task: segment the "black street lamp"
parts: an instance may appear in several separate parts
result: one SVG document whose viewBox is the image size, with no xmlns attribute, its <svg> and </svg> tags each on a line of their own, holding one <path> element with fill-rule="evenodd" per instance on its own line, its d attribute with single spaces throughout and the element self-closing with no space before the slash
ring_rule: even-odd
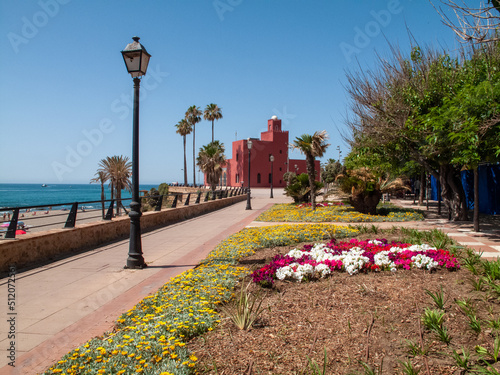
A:
<svg viewBox="0 0 500 375">
<path fill-rule="evenodd" d="M 271 163 L 271 168 L 270 189 L 271 187 L 270 194 L 270 198 L 273 198 L 273 168 L 274 156 L 272 155 L 270 155 L 269 159 Z"/>
<path fill-rule="evenodd" d="M 251 163 L 251 156 L 252 142 L 249 138 L 247 141 L 248 155 L 248 182 L 247 197 L 247 201 L 246 210 L 250 210 L 252 209 L 251 204 L 251 200 L 250 181 L 250 173 L 251 169 L 250 165 Z"/>
<path fill-rule="evenodd" d="M 133 125 L 132 165 L 132 201 L 130 205 L 131 210 L 129 214 L 131 223 L 130 230 L 130 237 L 128 258 L 125 268 L 137 269 L 141 269 L 147 266 L 144 260 L 142 251 L 141 236 L 140 219 L 142 215 L 141 210 L 141 204 L 139 194 L 139 105 L 140 77 L 146 74 L 149 61 L 151 56 L 139 42 L 140 37 L 133 37 L 134 42 L 127 45 L 123 51 L 121 51 L 127 70 L 133 78 L 134 86 Z"/>
</svg>

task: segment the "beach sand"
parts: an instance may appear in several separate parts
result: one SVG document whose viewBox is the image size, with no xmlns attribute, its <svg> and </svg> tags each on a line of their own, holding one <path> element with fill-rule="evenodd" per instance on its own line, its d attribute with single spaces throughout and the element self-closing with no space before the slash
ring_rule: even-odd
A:
<svg viewBox="0 0 500 375">
<path fill-rule="evenodd" d="M 53 229 L 62 229 L 67 221 L 70 210 L 52 210 L 46 211 L 37 211 L 35 215 L 32 214 L 36 211 L 19 213 L 18 221 L 22 221 L 28 229 L 25 229 L 27 233 L 26 235 L 15 235 L 20 238 L 20 237 L 28 235 L 31 233 L 41 232 Z M 102 213 L 101 209 L 92 209 L 83 211 L 79 209 L 77 215 L 75 227 L 84 223 L 96 222 L 102 220 Z M 1 238 L 4 238 L 5 232 L 8 228 L 1 228 L 2 232 Z M 3 217 L 0 217 L 0 222 L 3 223 L 8 222 L 7 218 L 4 222 Z M 122 215 L 126 215 L 125 214 L 122 209 Z"/>
</svg>

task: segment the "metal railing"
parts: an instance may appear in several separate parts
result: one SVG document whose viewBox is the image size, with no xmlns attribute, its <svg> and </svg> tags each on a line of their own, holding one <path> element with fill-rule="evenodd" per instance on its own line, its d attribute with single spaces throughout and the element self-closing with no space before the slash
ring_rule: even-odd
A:
<svg viewBox="0 0 500 375">
<path fill-rule="evenodd" d="M 2 238 L 1 234 L 5 234 L 4 239 L 15 239 L 17 234 L 24 234 L 26 230 L 38 229 L 63 225 L 63 228 L 74 228 L 77 221 L 78 212 L 85 213 L 83 220 L 87 222 L 102 220 L 110 220 L 120 215 L 121 208 L 127 215 L 129 207 L 123 204 L 133 198 L 123 198 L 119 200 L 114 199 L 78 202 L 59 203 L 30 206 L 8 207 L 0 208 L 0 212 L 9 213 L 9 222 L 2 223 L 0 230 L 0 238 Z M 197 204 L 211 200 L 226 198 L 244 194 L 246 190 L 242 187 L 211 191 L 199 191 L 194 193 L 182 192 L 172 192 L 165 195 L 147 196 L 141 196 L 141 204 L 145 211 L 153 210 L 160 211 L 165 208 L 176 208 L 180 205 L 187 206 L 191 204 Z M 28 223 L 36 221 L 40 223 L 40 216 L 55 219 L 48 222 L 31 225 Z M 60 206 L 59 210 L 53 210 Z"/>
</svg>

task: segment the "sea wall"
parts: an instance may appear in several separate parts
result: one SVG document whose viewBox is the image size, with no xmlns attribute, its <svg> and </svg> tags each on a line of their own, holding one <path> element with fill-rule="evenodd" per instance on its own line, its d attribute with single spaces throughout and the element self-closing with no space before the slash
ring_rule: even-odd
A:
<svg viewBox="0 0 500 375">
<path fill-rule="evenodd" d="M 56 229 L 30 234 L 11 240 L 4 239 L 0 241 L 0 272 L 5 273 L 10 265 L 16 265 L 17 270 L 37 264 L 44 263 L 73 253 L 92 249 L 101 245 L 130 237 L 130 220 L 127 216 L 116 218 L 111 221 L 102 221 L 91 223 L 81 224 L 74 228 L 62 229 Z M 246 199 L 246 195 L 238 196 L 209 201 L 198 204 L 167 209 L 157 212 L 144 212 L 141 220 L 141 231 L 145 232 L 223 208 Z"/>
</svg>

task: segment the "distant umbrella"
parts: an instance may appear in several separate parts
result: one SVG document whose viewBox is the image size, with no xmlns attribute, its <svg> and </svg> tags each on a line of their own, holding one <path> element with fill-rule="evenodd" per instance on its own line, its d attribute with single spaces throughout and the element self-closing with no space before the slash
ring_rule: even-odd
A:
<svg viewBox="0 0 500 375">
<path fill-rule="evenodd" d="M 17 235 L 26 234 L 27 232 L 23 230 L 16 230 L 15 234 Z"/>
</svg>

